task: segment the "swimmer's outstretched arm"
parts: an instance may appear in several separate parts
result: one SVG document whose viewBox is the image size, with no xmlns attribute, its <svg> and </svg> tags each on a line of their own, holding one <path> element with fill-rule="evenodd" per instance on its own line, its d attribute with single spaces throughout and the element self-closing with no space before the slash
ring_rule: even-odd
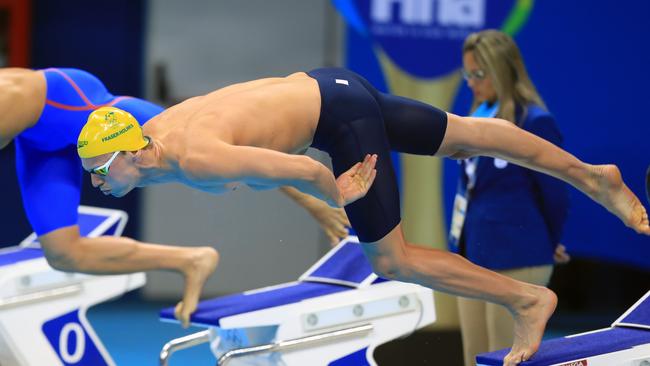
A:
<svg viewBox="0 0 650 366">
<path fill-rule="evenodd" d="M 48 262 L 53 268 L 68 272 L 78 272 L 90 274 L 121 274 L 153 270 L 167 270 L 179 273 L 185 278 L 185 287 L 183 299 L 177 307 L 176 317 L 186 328 L 189 324 L 189 317 L 196 309 L 204 283 L 216 268 L 219 258 L 217 251 L 211 247 L 184 247 L 144 243 L 125 237 L 104 236 L 92 238 L 82 237 L 79 233 L 79 228 L 75 225 L 55 230 L 39 237 L 43 249 Z"/>
<path fill-rule="evenodd" d="M 333 207 L 341 207 L 356 200 L 365 194 L 374 180 L 375 172 L 376 157 L 367 156 L 363 163 L 358 163 L 336 180 L 330 170 L 321 163 L 307 156 L 301 155 L 294 155 L 257 147 L 232 145 L 221 142 L 213 142 L 210 148 L 201 148 L 193 149 L 191 154 L 178 162 L 186 178 L 198 184 L 208 185 L 212 182 L 216 183 L 241 182 L 257 186 L 268 186 L 272 187 L 289 186 L 293 187 L 304 193 L 309 194 L 326 202 Z"/>
<path fill-rule="evenodd" d="M 489 118 L 462 117 L 448 113 L 448 124 L 446 133 L 437 155 L 461 158 L 477 155 L 483 155 L 501 158 L 522 166 L 551 175 L 572 185 L 606 208 L 630 227 L 639 233 L 650 235 L 647 212 L 639 200 L 624 183 L 617 167 L 613 165 L 593 165 L 585 163 L 555 145 L 524 130 L 505 120 Z"/>
</svg>

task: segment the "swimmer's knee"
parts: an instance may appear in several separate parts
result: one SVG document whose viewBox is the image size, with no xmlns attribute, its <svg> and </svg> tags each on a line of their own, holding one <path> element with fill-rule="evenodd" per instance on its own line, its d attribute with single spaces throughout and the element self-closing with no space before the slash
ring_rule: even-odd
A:
<svg viewBox="0 0 650 366">
<path fill-rule="evenodd" d="M 370 262 L 375 273 L 380 277 L 391 280 L 402 280 L 409 277 L 409 266 L 407 262 L 406 257 L 388 254 L 376 254 L 369 257 Z"/>
</svg>

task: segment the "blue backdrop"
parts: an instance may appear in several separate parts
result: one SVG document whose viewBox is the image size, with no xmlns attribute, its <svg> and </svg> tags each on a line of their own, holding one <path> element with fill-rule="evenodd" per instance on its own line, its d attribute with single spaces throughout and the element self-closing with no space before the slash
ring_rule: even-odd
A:
<svg viewBox="0 0 650 366">
<path fill-rule="evenodd" d="M 556 117 L 565 139 L 565 148 L 581 159 L 591 163 L 613 163 L 619 166 L 628 185 L 640 198 L 644 197 L 645 170 L 650 162 L 650 125 L 645 116 L 645 104 L 649 95 L 650 75 L 644 72 L 650 64 L 650 50 L 644 46 L 650 33 L 650 23 L 646 20 L 650 11 L 650 1 L 614 3 L 609 1 L 567 2 L 545 0 L 536 1 L 528 22 L 515 38 L 521 49 L 531 76 L 551 111 Z M 636 234 L 625 226 L 615 217 L 576 190 L 571 189 L 571 208 L 563 240 L 573 255 L 630 264 L 650 270 L 650 239 Z M 456 113 L 466 113 L 472 96 L 465 86 L 456 100 Z M 445 181 L 447 206 L 449 211 L 454 187 L 450 176 Z M 457 170 L 454 163 L 447 161 L 445 172 L 449 175 Z"/>
<path fill-rule="evenodd" d="M 648 140 L 650 125 L 645 119 L 645 102 L 649 95 L 650 76 L 646 71 L 650 62 L 650 52 L 647 47 L 650 25 L 646 18 L 650 11 L 650 2 L 634 1 L 615 3 L 604 0 L 587 2 L 568 2 L 556 0 L 535 1 L 527 22 L 514 37 L 521 49 L 531 76 L 551 111 L 556 117 L 565 138 L 565 148 L 583 160 L 592 163 L 613 163 L 619 166 L 627 183 L 638 196 L 644 197 L 644 177 L 646 168 L 650 161 L 650 147 Z M 650 239 L 636 234 L 625 226 L 615 217 L 577 191 L 571 190 L 571 210 L 563 241 L 574 256 L 628 264 L 650 270 Z M 347 49 L 347 63 L 349 67 L 363 74 L 380 87 L 385 88 L 385 82 L 372 48 L 382 42 L 371 43 L 367 37 L 366 20 L 362 15 L 355 26 L 348 26 Z M 444 170 L 445 204 L 449 215 L 457 178 L 457 164 L 447 159 Z M 471 100 L 471 94 L 467 86 L 462 86 L 452 111 L 459 114 L 467 114 Z M 435 60 L 435 50 L 420 48 L 419 58 Z M 461 50 L 459 45 L 455 55 L 457 67 L 461 67 Z M 340 10 L 354 3 L 347 1 L 335 1 Z M 486 1 L 486 14 L 490 14 L 489 7 L 500 2 Z M 359 0 L 357 11 L 367 5 L 368 1 Z M 412 74 L 422 74 L 422 70 L 414 70 Z M 533 2 L 519 0 L 519 4 Z"/>
<path fill-rule="evenodd" d="M 143 42 L 145 9 L 143 0 L 117 0 L 109 2 L 91 2 L 79 0 L 32 0 L 32 28 L 31 67 L 36 68 L 59 67 L 70 67 L 79 68 L 92 72 L 101 79 L 112 93 L 119 95 L 141 96 L 143 82 Z M 0 246 L 16 245 L 32 231 L 24 213 L 15 174 L 13 145 L 0 151 L 0 190 L 3 194 L 2 203 L 2 210 L 7 216 L 0 220 Z M 90 178 L 86 173 L 83 178 L 84 184 L 82 196 L 82 204 L 123 209 L 129 212 L 130 220 L 124 233 L 129 236 L 137 236 L 138 220 L 138 191 L 120 199 L 104 196 L 90 185 Z"/>
</svg>

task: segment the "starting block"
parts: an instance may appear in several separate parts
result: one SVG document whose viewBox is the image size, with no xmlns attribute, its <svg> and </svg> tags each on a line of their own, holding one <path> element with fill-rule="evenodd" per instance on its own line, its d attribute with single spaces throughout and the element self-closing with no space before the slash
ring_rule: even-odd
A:
<svg viewBox="0 0 650 366">
<path fill-rule="evenodd" d="M 90 307 L 145 285 L 145 273 L 118 275 L 95 276 L 57 271 L 49 266 L 37 240 L 37 236 L 33 233 L 18 245 L 0 250 L 0 358 L 2 366 L 25 366 L 38 365 L 59 366 L 76 365 L 115 366 L 113 361 L 86 318 L 86 311 Z M 79 206 L 79 224 L 81 235 L 89 237 L 108 235 L 120 236 L 129 217 L 124 211 Z"/>
<path fill-rule="evenodd" d="M 160 355 L 160 365 L 167 365 L 172 352 L 209 341 L 218 365 L 239 366 L 247 365 L 312 366 L 374 366 L 373 352 L 376 347 L 391 340 L 404 336 L 436 321 L 432 291 L 419 285 L 384 280 L 376 276 L 364 255 L 356 237 L 348 237 L 331 250 L 296 281 L 203 301 L 191 318 L 192 324 L 206 328 L 206 330 L 167 342 Z M 172 307 L 161 311 L 162 321 L 175 321 Z"/>
</svg>

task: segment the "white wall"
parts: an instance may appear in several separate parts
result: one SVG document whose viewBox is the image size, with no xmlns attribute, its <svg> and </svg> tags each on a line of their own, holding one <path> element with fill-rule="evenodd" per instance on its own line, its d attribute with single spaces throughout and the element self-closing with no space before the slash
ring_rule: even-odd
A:
<svg viewBox="0 0 650 366">
<path fill-rule="evenodd" d="M 338 62 L 338 57 L 331 52 L 340 53 L 340 47 L 332 45 L 331 38 L 340 35 L 341 23 L 328 0 L 149 0 L 149 28 L 147 60 L 150 65 L 160 62 L 168 64 L 171 82 L 178 96 L 189 96 L 210 91 L 237 82 L 268 76 L 278 76 L 322 66 L 327 62 Z"/>
<path fill-rule="evenodd" d="M 166 65 L 170 94 L 179 99 L 200 94 L 237 82 L 261 77 L 286 75 L 296 71 L 337 64 L 340 53 L 341 23 L 330 6 L 329 0 L 185 0 L 150 0 L 148 5 L 147 66 L 147 90 L 149 99 L 155 99 L 155 89 L 152 76 L 154 65 L 162 63 Z M 143 240 L 184 245 L 213 245 L 221 252 L 222 262 L 203 293 L 209 297 L 293 280 L 317 259 L 327 248 L 324 236 L 312 218 L 288 198 L 276 192 L 253 192 L 246 189 L 218 197 L 171 184 L 145 188 L 143 198 Z M 178 298 L 182 292 L 182 279 L 174 273 L 150 272 L 145 292 L 146 296 Z M 312 156 L 325 161 L 325 154 L 310 152 Z"/>
</svg>

